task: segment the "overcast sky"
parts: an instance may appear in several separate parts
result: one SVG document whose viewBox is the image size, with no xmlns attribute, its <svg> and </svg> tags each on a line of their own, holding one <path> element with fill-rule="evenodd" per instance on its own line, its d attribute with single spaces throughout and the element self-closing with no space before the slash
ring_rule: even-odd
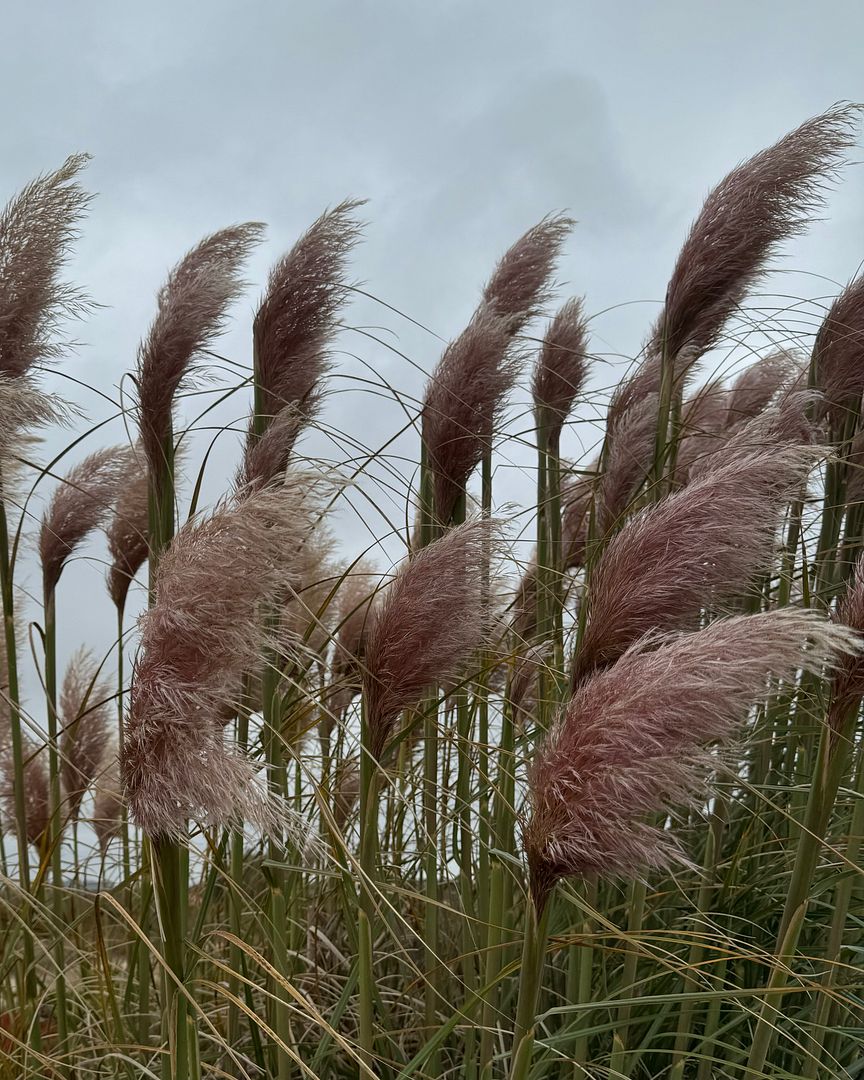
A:
<svg viewBox="0 0 864 1080">
<path fill-rule="evenodd" d="M 250 263 L 251 287 L 220 347 L 227 357 L 247 363 L 251 313 L 268 266 L 324 208 L 347 196 L 368 197 L 366 235 L 353 266 L 369 293 L 424 325 L 423 331 L 381 304 L 359 300 L 346 314 L 350 327 L 371 327 L 392 349 L 350 329 L 343 333 L 325 423 L 370 447 L 382 442 L 405 421 L 400 408 L 357 388 L 366 362 L 407 395 L 416 396 L 444 341 L 460 331 L 495 260 L 518 235 L 550 211 L 567 210 L 579 221 L 560 266 L 561 297 L 583 293 L 593 319 L 593 349 L 608 360 L 634 355 L 664 291 L 677 249 L 707 190 L 733 165 L 839 99 L 864 100 L 864 5 L 853 2 L 818 5 L 789 0 L 574 2 L 289 2 L 153 0 L 140 4 L 47 0 L 37 4 L 3 4 L 1 198 L 79 149 L 95 156 L 84 181 L 98 193 L 72 270 L 101 308 L 76 332 L 85 344 L 63 370 L 113 396 L 153 313 L 155 293 L 171 264 L 205 233 L 242 219 L 268 222 L 268 239 Z M 791 249 L 773 291 L 823 301 L 855 272 L 864 254 L 864 171 L 854 165 L 831 197 L 825 218 Z M 105 650 L 111 641 L 111 607 L 103 597 L 101 547 L 68 569 L 58 604 L 62 658 L 83 641 Z M 501 463 L 502 495 L 530 499 L 530 455 L 514 449 Z M 211 496 L 226 486 L 237 446 L 230 436 L 219 440 L 207 484 Z M 95 392 L 74 391 L 55 378 L 98 421 L 111 411 Z M 249 400 L 242 395 L 217 414 L 220 425 L 241 421 Z M 350 453 L 318 435 L 310 448 L 338 460 Z M 363 531 L 342 518 L 340 532 L 363 545 Z M 579 453 L 580 432 L 568 434 L 567 452 Z M 103 439 L 123 439 L 117 423 Z M 594 384 L 611 381 L 606 368 Z"/>
</svg>

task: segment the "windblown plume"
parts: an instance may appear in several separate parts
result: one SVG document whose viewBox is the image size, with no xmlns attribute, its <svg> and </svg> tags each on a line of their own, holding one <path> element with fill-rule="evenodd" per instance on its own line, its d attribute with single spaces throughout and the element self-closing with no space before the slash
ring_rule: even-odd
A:
<svg viewBox="0 0 864 1080">
<path fill-rule="evenodd" d="M 787 350 L 777 350 L 761 358 L 741 372 L 733 382 L 728 394 L 725 427 L 730 430 L 743 421 L 754 418 L 774 401 L 781 391 L 789 389 L 802 368 L 801 360 Z"/>
<path fill-rule="evenodd" d="M 854 507 L 864 501 L 864 431 L 859 430 L 852 440 L 847 457 L 846 500 L 847 506 Z"/>
<path fill-rule="evenodd" d="M 241 464 L 238 470 L 235 485 L 238 490 L 251 492 L 260 489 L 284 474 L 289 464 L 295 441 L 307 423 L 307 415 L 292 405 L 287 405 L 272 419 L 264 432 L 259 436 L 249 435 Z"/>
<path fill-rule="evenodd" d="M 114 719 L 111 707 L 112 693 L 106 684 L 99 679 L 99 667 L 89 650 L 81 648 L 71 658 L 67 667 L 59 699 L 59 715 L 62 733 L 61 742 L 61 772 L 68 816 L 77 819 L 83 797 L 97 776 L 104 759 Z"/>
<path fill-rule="evenodd" d="M 653 393 L 634 406 L 616 427 L 608 444 L 604 466 L 597 486 L 596 509 L 599 535 L 604 535 L 623 519 L 633 499 L 646 479 L 652 465 L 659 397 Z"/>
<path fill-rule="evenodd" d="M 699 457 L 690 463 L 688 478 L 691 482 L 740 455 L 768 450 L 780 447 L 807 446 L 815 444 L 816 434 L 810 415 L 818 396 L 811 391 L 801 390 L 782 395 L 776 405 L 769 406 L 751 419 L 741 422 L 712 445 L 707 445 Z"/>
<path fill-rule="evenodd" d="M 587 325 L 580 299 L 571 299 L 558 312 L 547 331 L 533 377 L 533 396 L 536 416 L 539 424 L 541 414 L 548 417 L 548 434 L 550 445 L 556 441 L 576 398 L 582 389 L 587 373 Z"/>
<path fill-rule="evenodd" d="M 646 395 L 659 391 L 663 354 L 671 359 L 678 386 L 701 355 L 717 343 L 727 322 L 763 275 L 781 244 L 801 233 L 822 203 L 824 191 L 842 163 L 844 152 L 853 144 L 859 111 L 854 106 L 838 106 L 806 122 L 772 146 L 735 168 L 709 195 L 682 248 L 668 285 L 664 307 L 646 344 L 645 359 L 637 372 L 617 389 L 610 410 L 610 426 L 614 428 L 626 412 Z"/>
<path fill-rule="evenodd" d="M 535 553 L 520 579 L 512 604 L 511 629 L 517 645 L 529 642 L 534 635 L 537 624 L 538 590 L 538 570 Z"/>
<path fill-rule="evenodd" d="M 566 480 L 561 489 L 562 520 L 561 525 L 562 559 L 562 567 L 565 571 L 575 569 L 582 566 L 584 562 L 589 530 L 591 509 L 594 499 L 595 486 L 597 482 L 596 465 L 592 465 L 582 473 Z"/>
<path fill-rule="evenodd" d="M 120 833 L 124 804 L 120 774 L 120 769 L 116 746 L 106 754 L 107 764 L 102 773 L 96 780 L 93 809 L 92 825 L 96 835 L 103 858 L 111 840 Z"/>
<path fill-rule="evenodd" d="M 139 444 L 130 452 L 126 469 L 120 483 L 112 517 L 106 531 L 111 563 L 108 573 L 108 590 L 115 607 L 122 612 L 129 589 L 138 571 L 149 556 L 149 542 L 148 475 L 143 450 Z"/>
<path fill-rule="evenodd" d="M 139 350 L 137 367 L 138 411 L 141 439 L 151 472 L 158 477 L 164 468 L 165 442 L 171 433 L 173 404 L 176 393 L 188 382 L 194 362 L 220 332 L 225 324 L 227 309 L 242 291 L 241 268 L 252 247 L 261 240 L 263 226 L 258 223 L 247 223 L 222 230 L 205 238 L 178 263 L 159 292 L 157 314 Z"/>
<path fill-rule="evenodd" d="M 379 594 L 377 590 L 381 575 L 370 565 L 360 559 L 344 578 L 336 597 L 334 648 L 331 665 L 330 686 L 327 698 L 328 714 L 334 718 L 341 715 L 362 687 L 362 670 L 364 662 L 367 630 L 373 604 Z"/>
<path fill-rule="evenodd" d="M 21 458 L 38 440 L 33 429 L 52 424 L 65 424 L 77 411 L 58 396 L 46 393 L 40 389 L 33 375 L 26 375 L 7 377 L 0 374 L 0 460 L 4 469 L 0 478 L 3 493 L 8 497 L 15 490 L 22 471 Z"/>
<path fill-rule="evenodd" d="M 422 437 L 428 452 L 429 466 L 433 473 L 435 517 L 444 525 L 450 521 L 458 498 L 491 442 L 496 425 L 501 419 L 507 396 L 514 384 L 521 366 L 521 359 L 511 351 L 512 339 L 508 319 L 481 309 L 459 337 L 447 347 L 427 387 L 422 414 Z"/>
<path fill-rule="evenodd" d="M 742 597 L 753 583 L 756 573 L 770 568 L 777 529 L 785 503 L 797 493 L 816 454 L 811 446 L 769 446 L 723 459 L 725 463 L 631 518 L 607 544 L 592 573 L 588 620 L 573 670 L 574 687 L 591 673 L 612 663 L 632 644 L 649 632 L 691 628 L 697 623 L 701 609 Z"/>
<path fill-rule="evenodd" d="M 575 223 L 565 215 L 555 214 L 549 216 L 528 231 L 512 245 L 498 263 L 484 291 L 481 306 L 498 316 L 509 320 L 509 333 L 519 334 L 531 319 L 540 314 L 544 305 L 551 297 L 551 279 L 560 250 Z"/>
<path fill-rule="evenodd" d="M 848 726 L 850 713 L 859 705 L 864 693 L 864 660 L 859 652 L 845 656 L 838 668 L 833 682 L 827 720 L 836 737 L 843 736 Z M 853 574 L 845 593 L 838 604 L 834 617 L 836 622 L 859 633 L 864 633 L 864 559 L 859 557 Z"/>
<path fill-rule="evenodd" d="M 340 571 L 333 558 L 334 540 L 322 523 L 309 537 L 296 553 L 295 573 L 298 581 L 282 606 L 279 633 L 282 656 L 294 655 L 301 663 L 313 658 L 321 660 L 331 640 L 336 623 L 334 596 L 340 580 Z"/>
<path fill-rule="evenodd" d="M 307 477 L 291 476 L 284 485 L 220 506 L 209 518 L 183 526 L 160 561 L 154 606 L 142 617 L 141 647 L 135 665 L 122 758 L 122 778 L 133 817 L 149 836 L 179 835 L 187 818 L 225 826 L 244 820 L 266 827 L 279 820 L 282 810 L 274 804 L 253 763 L 225 743 L 226 707 L 238 701 L 243 674 L 257 668 L 266 642 L 259 611 L 263 602 L 301 586 L 302 561 L 297 554 L 312 531 L 312 516 L 321 499 Z"/>
<path fill-rule="evenodd" d="M 530 815 L 523 832 L 534 903 L 541 910 L 555 881 L 571 875 L 633 876 L 688 861 L 671 831 L 646 824 L 645 817 L 704 801 L 706 777 L 718 764 L 709 747 L 729 740 L 754 703 L 764 700 L 770 689 L 769 677 L 792 681 L 800 669 L 817 673 L 843 653 L 859 647 L 856 635 L 807 611 L 789 608 L 763 614 L 718 620 L 701 631 L 670 638 L 649 652 L 635 645 L 610 668 L 585 681 L 562 712 L 536 756 L 528 774 Z"/>
<path fill-rule="evenodd" d="M 25 806 L 26 829 L 28 841 L 37 848 L 41 845 L 50 823 L 50 803 L 47 761 L 48 755 L 45 747 L 38 747 L 25 737 L 23 741 L 23 754 L 24 766 L 23 787 Z M 2 786 L 0 792 L 3 808 L 3 816 L 6 821 L 17 821 L 14 778 L 14 764 L 10 742 L 4 740 L 0 765 L 2 776 Z"/>
<path fill-rule="evenodd" d="M 364 203 L 356 200 L 347 200 L 321 216 L 271 270 L 266 293 L 259 306 L 253 325 L 257 401 L 256 412 L 272 420 L 288 405 L 295 409 L 296 435 L 317 407 L 320 382 L 328 368 L 328 350 L 338 327 L 338 316 L 348 293 L 346 278 L 347 260 L 362 231 L 354 212 Z M 250 445 L 254 444 L 254 435 L 250 434 Z"/>
<path fill-rule="evenodd" d="M 529 647 L 516 656 L 507 688 L 507 696 L 517 728 L 521 729 L 535 716 L 538 703 L 539 674 L 549 667 L 552 652 L 550 643 L 546 641 Z"/>
<path fill-rule="evenodd" d="M 5 207 L 0 216 L 0 374 L 14 378 L 26 375 L 36 364 L 61 355 L 63 347 L 56 339 L 57 331 L 66 319 L 80 315 L 88 305 L 77 289 L 59 280 L 72 244 L 77 238 L 77 227 L 91 198 L 78 184 L 77 177 L 89 159 L 87 155 L 71 155 L 60 168 L 33 181 Z"/>
<path fill-rule="evenodd" d="M 501 259 L 475 313 L 464 332 L 447 346 L 427 385 L 422 416 L 422 435 L 434 477 L 435 515 L 440 524 L 448 525 L 460 493 L 491 443 L 492 436 L 523 361 L 513 346 L 513 339 L 540 310 L 549 295 L 549 281 L 559 249 L 572 224 L 564 217 L 551 217 L 527 232 Z"/>
<path fill-rule="evenodd" d="M 843 423 L 850 411 L 859 409 L 864 391 L 864 275 L 860 275 L 834 301 L 816 336 L 813 352 L 817 385 L 824 396 L 824 409 L 834 426 L 838 426 Z"/>
<path fill-rule="evenodd" d="M 675 463 L 675 474 L 678 482 L 686 482 L 692 467 L 706 454 L 715 450 L 725 437 L 728 412 L 729 392 L 722 387 L 718 379 L 700 388 L 683 406 L 681 423 Z"/>
<path fill-rule="evenodd" d="M 43 517 L 40 532 L 40 555 L 43 573 L 43 583 L 46 594 L 55 588 L 66 564 L 89 535 L 102 525 L 117 495 L 120 482 L 128 465 L 129 449 L 118 445 L 92 453 L 69 471 L 55 490 Z"/>
<path fill-rule="evenodd" d="M 380 759 L 396 718 L 403 709 L 416 705 L 425 689 L 445 678 L 456 675 L 485 641 L 490 629 L 489 611 L 485 609 L 482 586 L 483 568 L 489 556 L 498 557 L 498 524 L 485 518 L 455 528 L 411 557 L 399 570 L 381 601 L 374 609 L 367 625 L 363 682 L 372 755 Z"/>
<path fill-rule="evenodd" d="M 713 455 L 728 452 L 729 437 L 746 430 L 749 437 L 759 432 L 767 437 L 779 413 L 772 412 L 763 420 L 758 418 L 776 402 L 786 421 L 790 421 L 795 408 L 794 402 L 787 408 L 787 398 L 794 398 L 797 392 L 792 389 L 800 370 L 800 363 L 794 355 L 782 350 L 767 355 L 745 369 L 734 381 L 729 390 L 724 390 L 717 381 L 707 384 L 685 405 L 676 459 L 676 476 L 679 482 L 685 482 L 712 466 Z M 802 428 L 799 442 L 811 441 Z M 799 396 L 795 400 L 800 403 L 805 400 Z"/>
</svg>

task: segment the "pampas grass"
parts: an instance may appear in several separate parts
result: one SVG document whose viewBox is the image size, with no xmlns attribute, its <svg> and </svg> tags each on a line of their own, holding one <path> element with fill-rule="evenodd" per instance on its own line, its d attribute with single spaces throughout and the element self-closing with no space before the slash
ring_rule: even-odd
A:
<svg viewBox="0 0 864 1080">
<path fill-rule="evenodd" d="M 267 632 L 261 621 L 263 601 L 274 595 L 299 588 L 298 553 L 311 532 L 314 507 L 302 478 L 296 476 L 290 484 L 221 506 L 207 520 L 192 522 L 180 530 L 163 556 L 156 581 L 155 604 L 142 618 L 141 649 L 134 672 L 121 762 L 124 787 L 134 819 L 148 835 L 178 837 L 189 818 L 217 825 L 249 820 L 270 827 L 283 815 L 258 779 L 252 764 L 225 744 L 226 709 L 237 709 L 243 676 L 263 663 Z"/>
<path fill-rule="evenodd" d="M 743 341 L 735 333 L 773 259 L 819 208 L 851 145 L 856 110 L 838 106 L 734 169 L 709 196 L 682 248 L 635 374 L 600 367 L 590 297 L 556 300 L 555 270 L 574 223 L 560 214 L 542 219 L 503 254 L 464 329 L 444 350 L 416 404 L 393 368 L 373 390 L 408 414 L 402 431 L 365 453 L 368 382 L 340 372 L 361 204 L 349 200 L 324 213 L 270 269 L 256 310 L 233 309 L 260 225 L 236 225 L 204 239 L 169 273 L 134 371 L 137 442 L 79 458 L 81 437 L 48 463 L 34 430 L 73 418 L 40 384 L 40 366 L 64 353 L 63 322 L 86 311 L 63 269 L 88 199 L 78 186 L 79 158 L 32 185 L 0 215 L 0 566 L 7 665 L 0 672 L 0 1074 L 4 1077 L 338 1077 L 497 1080 L 711 1080 L 715 1076 L 857 1076 L 860 1054 L 862 765 L 862 386 L 856 364 L 860 278 L 829 301 L 806 368 L 801 323 L 777 313 Z M 99 627 L 86 587 L 104 573 L 117 627 Z M 536 497 L 515 506 L 510 478 L 534 448 Z M 207 363 L 233 310 L 240 355 Z M 58 693 L 57 666 L 70 634 L 91 648 L 72 654 Z M 43 609 L 31 601 L 30 551 L 41 559 Z M 194 393 L 203 407 L 189 424 L 180 398 Z M 146 611 L 141 606 L 131 588 L 147 565 Z M 348 432 L 329 423 L 336 392 Z"/>
</svg>

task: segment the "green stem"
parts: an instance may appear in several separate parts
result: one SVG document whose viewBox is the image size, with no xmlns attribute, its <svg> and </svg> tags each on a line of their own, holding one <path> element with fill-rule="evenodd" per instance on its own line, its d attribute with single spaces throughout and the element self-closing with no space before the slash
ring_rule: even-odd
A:
<svg viewBox="0 0 864 1080">
<path fill-rule="evenodd" d="M 55 934 L 54 957 L 57 968 L 55 983 L 56 1010 L 58 1030 L 58 1056 L 62 1058 L 68 1049 L 68 1023 L 65 973 L 66 969 L 64 938 L 66 919 L 63 900 L 62 841 L 63 832 L 60 777 L 59 737 L 57 712 L 56 621 L 55 590 L 46 586 L 43 597 L 45 644 L 45 680 L 49 761 L 49 802 L 50 816 L 48 834 L 48 843 L 51 856 L 52 896 L 51 907 L 55 922 Z"/>
<path fill-rule="evenodd" d="M 375 895 L 379 793 L 378 764 L 371 755 L 365 707 L 361 706 L 360 812 L 360 842 L 359 853 L 360 871 L 358 921 L 358 941 L 359 1041 L 365 1063 L 371 1070 L 374 1060 L 375 991 L 373 946 L 377 907 Z"/>
<path fill-rule="evenodd" d="M 747 1065 L 749 1075 L 757 1076 L 762 1073 L 774 1038 L 776 1018 L 780 1015 L 783 1000 L 782 989 L 786 986 L 807 908 L 811 885 L 837 793 L 848 761 L 848 721 L 844 730 L 837 732 L 827 726 L 823 730 L 792 874 L 776 943 L 774 961 L 767 985 L 774 993 L 765 996 L 760 1008 Z M 851 720 L 857 714 L 857 706 Z"/>
<path fill-rule="evenodd" d="M 545 959 L 550 903 L 546 903 L 539 917 L 533 901 L 527 904 L 526 921 L 518 999 L 512 1046 L 509 1080 L 526 1080 L 532 1062 L 537 1009 Z"/>
<path fill-rule="evenodd" d="M 634 881 L 630 887 L 628 902 L 628 922 L 627 927 L 628 945 L 625 953 L 620 988 L 622 995 L 634 997 L 639 955 L 638 948 L 634 946 L 634 938 L 642 930 L 647 889 L 643 881 Z M 611 1076 L 628 1076 L 625 1070 L 627 1057 L 628 1031 L 632 1015 L 632 1004 L 620 1005 L 617 1011 L 609 1070 Z"/>
<path fill-rule="evenodd" d="M 187 1001 L 181 989 L 185 984 L 186 905 L 182 900 L 187 888 L 183 873 L 185 860 L 179 842 L 166 838 L 152 840 L 153 867 L 152 872 L 163 951 L 162 990 L 163 1039 L 170 1052 L 162 1057 L 162 1080 L 189 1080 L 190 1047 L 188 1038 Z"/>
<path fill-rule="evenodd" d="M 822 1057 L 830 1016 L 835 1003 L 833 991 L 839 974 L 839 963 L 848 914 L 855 884 L 855 873 L 851 867 L 857 867 L 864 834 L 864 754 L 859 754 L 854 791 L 856 796 L 851 818 L 845 856 L 847 865 L 842 879 L 834 891 L 832 919 L 825 953 L 826 969 L 821 979 L 816 1017 L 807 1045 L 807 1052 L 802 1069 L 802 1080 L 815 1080 L 820 1074 Z"/>
<path fill-rule="evenodd" d="M 13 787 L 19 883 L 25 899 L 22 915 L 22 960 L 19 984 L 20 1008 L 22 1024 L 31 1032 L 31 1043 L 37 1051 L 41 1043 L 39 1023 L 30 1023 L 31 1014 L 35 1009 L 38 995 L 31 924 L 32 914 L 29 897 L 31 890 L 24 753 L 18 674 L 18 663 L 14 608 L 14 575 L 10 552 L 5 499 L 0 498 L 0 588 L 2 592 L 5 648 L 6 652 L 9 704 L 9 723 L 13 765 Z M 0 476 L 0 491 L 3 482 Z"/>
</svg>

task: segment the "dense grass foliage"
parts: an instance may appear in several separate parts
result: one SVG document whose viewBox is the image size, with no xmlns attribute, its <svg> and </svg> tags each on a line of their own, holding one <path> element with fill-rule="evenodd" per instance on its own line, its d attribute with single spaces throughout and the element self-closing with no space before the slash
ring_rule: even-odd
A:
<svg viewBox="0 0 864 1080">
<path fill-rule="evenodd" d="M 35 465 L 38 431 L 68 418 L 68 407 L 44 388 L 44 365 L 62 363 L 64 323 L 88 308 L 63 271 L 87 204 L 78 156 L 13 197 L 0 219 L 0 579 L 4 615 L 0 907 L 0 1076 L 9 1078 L 408 1077 L 530 1080 L 857 1077 L 863 1074 L 864 764 L 862 749 L 864 284 L 852 280 L 813 329 L 810 353 L 791 348 L 781 318 L 757 329 L 747 359 L 731 348 L 742 309 L 779 249 L 817 214 L 854 141 L 858 111 L 838 106 L 732 170 L 710 195 L 687 237 L 641 356 L 602 394 L 585 301 L 555 295 L 554 268 L 574 222 L 553 214 L 519 237 L 495 268 L 465 329 L 444 348 L 419 403 L 391 391 L 406 417 L 414 458 L 385 473 L 390 501 L 403 508 L 387 532 L 334 527 L 339 508 L 362 506 L 385 451 L 355 452 L 340 471 L 304 455 L 304 432 L 326 423 L 328 380 L 346 306 L 362 203 L 348 201 L 325 213 L 272 268 L 250 328 L 251 369 L 202 396 L 204 402 L 251 388 L 236 473 L 212 506 L 201 505 L 210 451 L 183 429 L 179 400 L 199 391 L 262 227 L 251 222 L 208 235 L 170 270 L 133 370 L 128 444 Z M 116 641 L 105 657 L 81 648 L 59 673 L 57 631 L 68 563 L 103 533 Z M 534 506 L 513 507 L 506 477 L 509 442 L 531 445 L 536 461 Z M 599 438 L 584 460 L 562 459 L 562 437 L 590 418 Z M 20 581 L 31 522 L 38 521 L 42 593 Z M 519 434 L 506 426 L 512 393 L 530 385 L 533 415 Z M 22 666 L 34 662 L 42 694 L 23 694 Z M 142 616 L 130 617 L 132 589 L 147 593 Z"/>
</svg>

